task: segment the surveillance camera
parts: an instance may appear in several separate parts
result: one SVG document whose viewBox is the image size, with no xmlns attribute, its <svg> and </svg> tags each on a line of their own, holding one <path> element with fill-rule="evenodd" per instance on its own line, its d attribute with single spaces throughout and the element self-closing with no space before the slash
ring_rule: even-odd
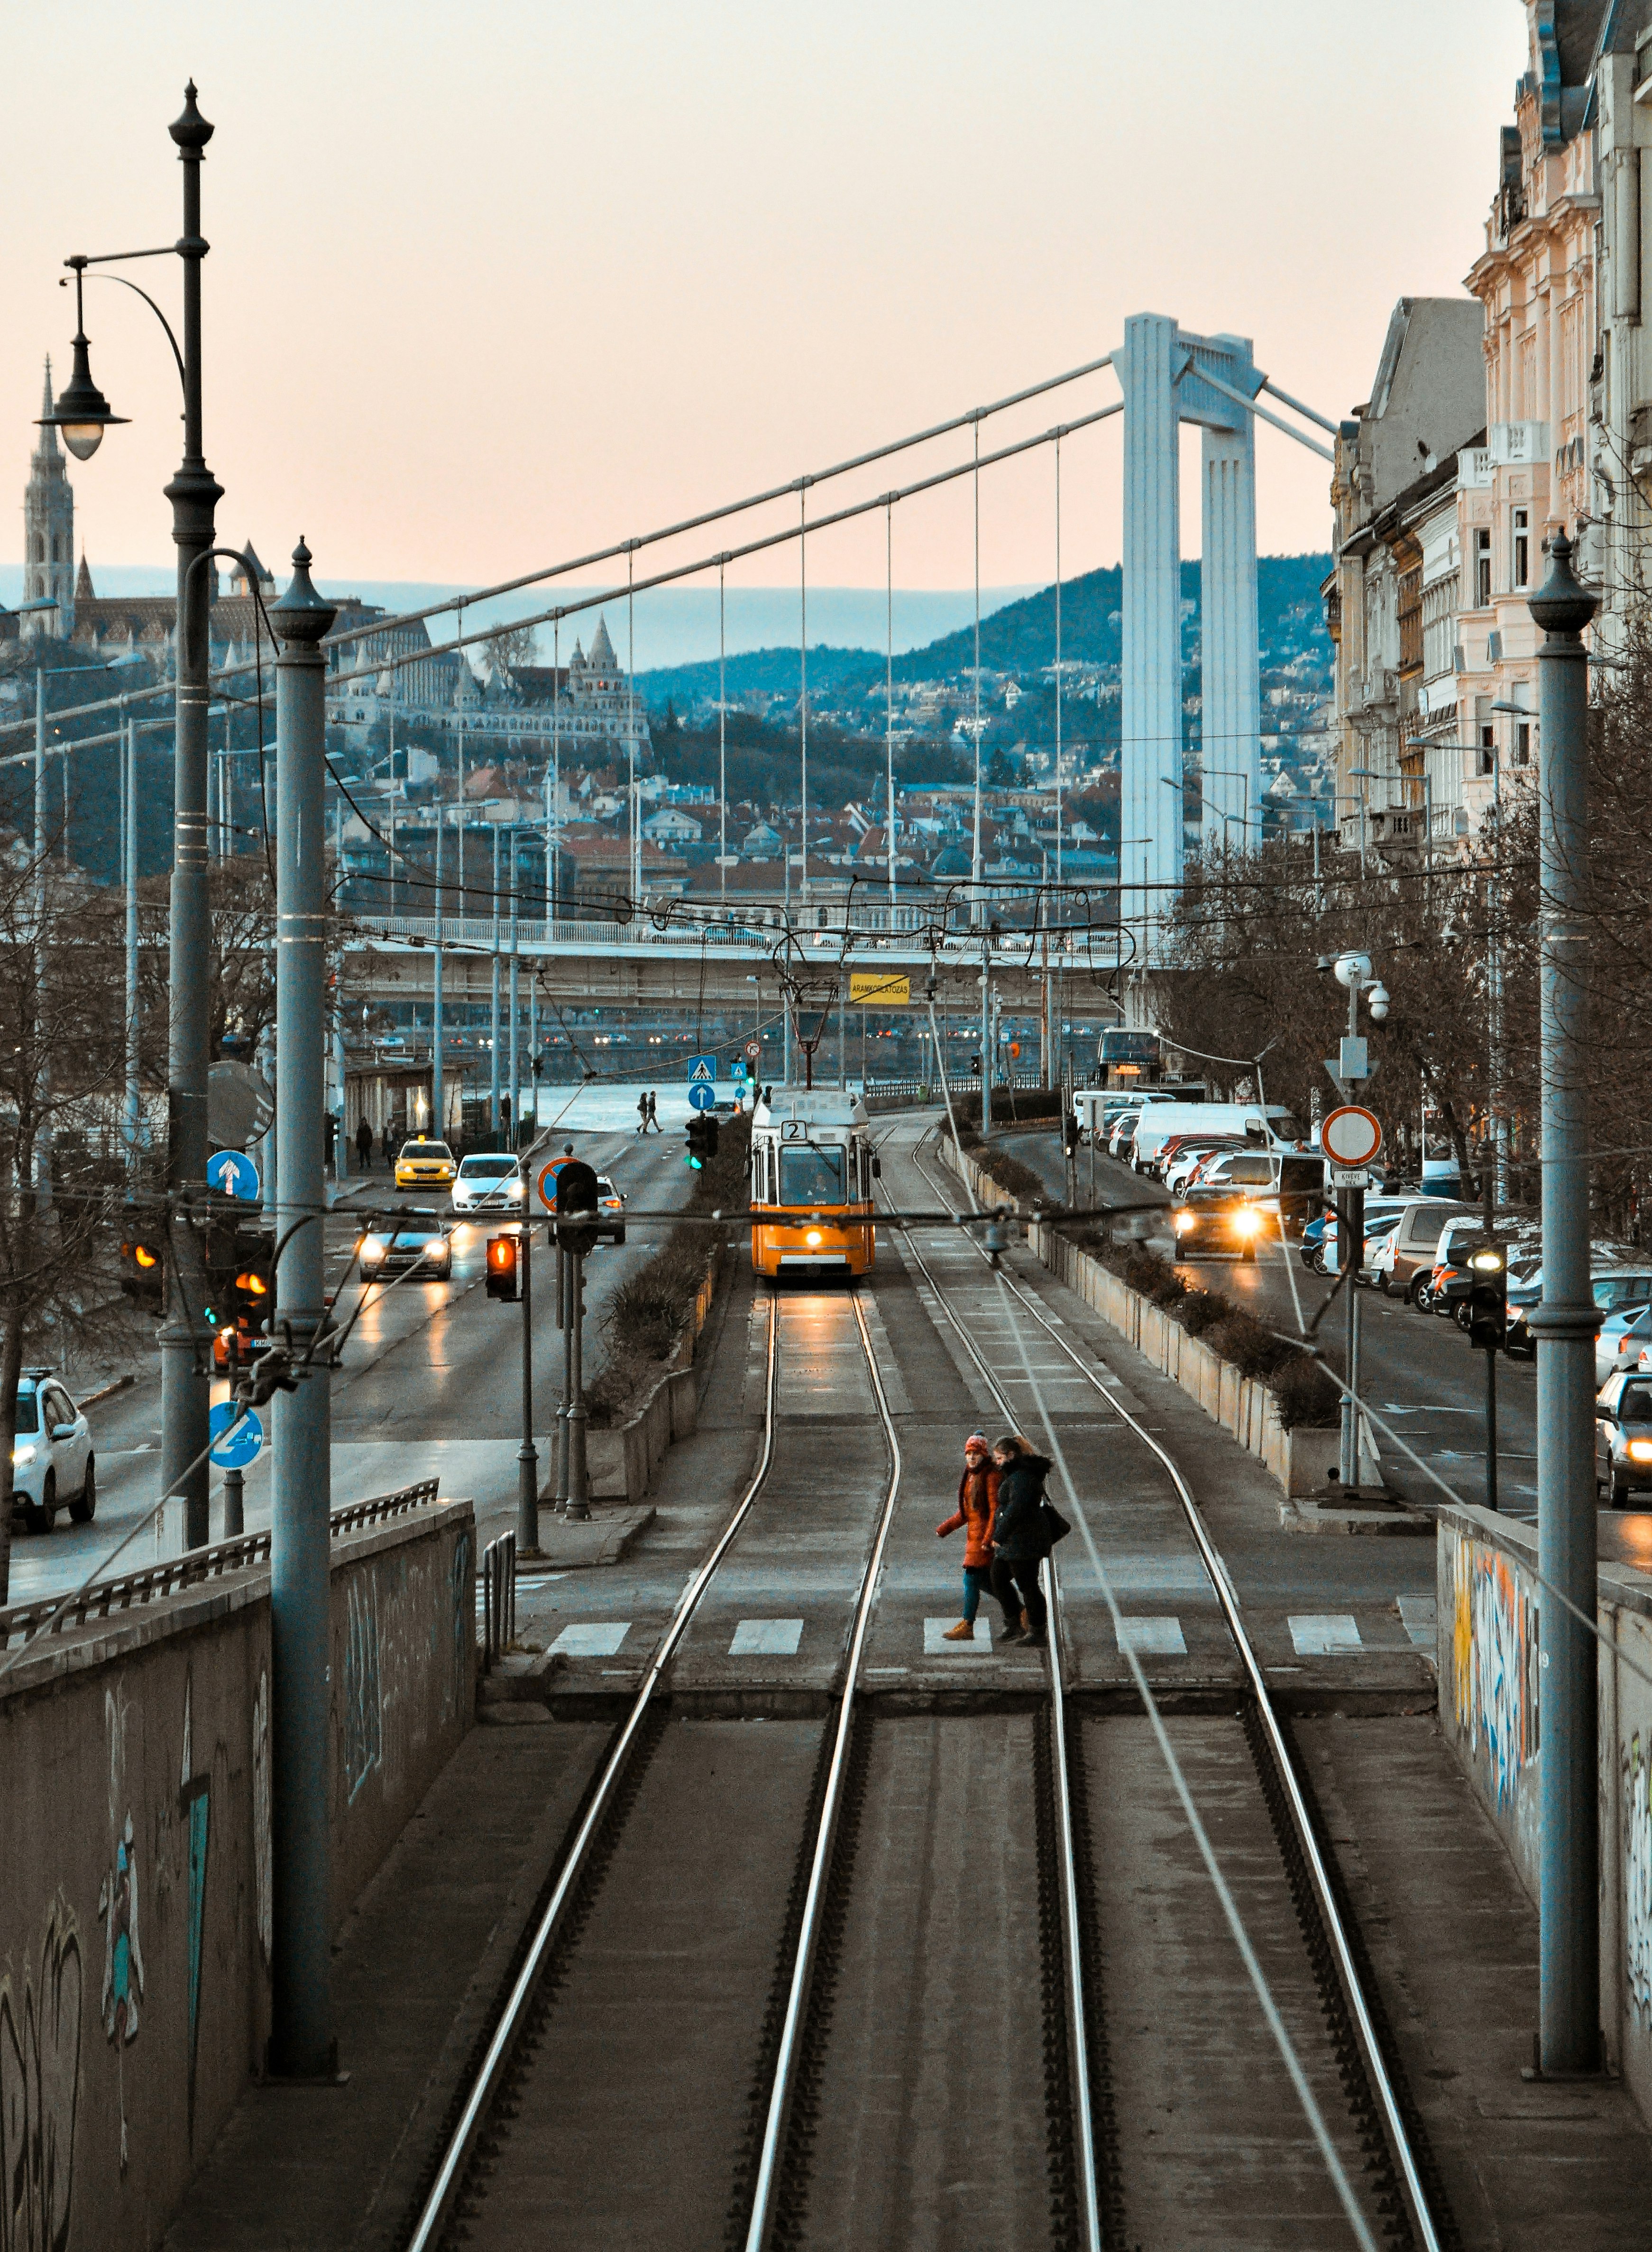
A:
<svg viewBox="0 0 1652 2252">
<path fill-rule="evenodd" d="M 1369 1005 L 1371 1017 L 1377 1022 L 1385 1021 L 1388 1018 L 1390 1005 L 1389 999 L 1385 992 L 1379 988 L 1371 999 Z"/>
<path fill-rule="evenodd" d="M 1457 929 L 1454 920 L 1448 919 L 1440 934 L 1441 942 L 1449 949 L 1454 949 L 1461 943 L 1462 935 Z"/>
</svg>

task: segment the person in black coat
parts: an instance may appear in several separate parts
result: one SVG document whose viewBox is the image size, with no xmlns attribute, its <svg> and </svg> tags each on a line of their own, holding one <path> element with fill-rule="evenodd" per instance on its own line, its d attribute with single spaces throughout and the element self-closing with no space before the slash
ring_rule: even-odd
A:
<svg viewBox="0 0 1652 2252">
<path fill-rule="evenodd" d="M 992 1533 L 995 1553 L 992 1572 L 993 1591 L 1010 1619 L 1021 1619 L 1000 1637 L 1004 1643 L 1024 1639 L 1030 1647 L 1044 1647 L 1047 1641 L 1047 1605 L 1038 1581 L 1038 1567 L 1049 1547 L 1041 1521 L 1045 1482 L 1051 1467 L 1050 1460 L 1036 1453 L 1024 1435 L 1012 1432 L 997 1440 L 992 1450 L 1001 1473 Z"/>
</svg>

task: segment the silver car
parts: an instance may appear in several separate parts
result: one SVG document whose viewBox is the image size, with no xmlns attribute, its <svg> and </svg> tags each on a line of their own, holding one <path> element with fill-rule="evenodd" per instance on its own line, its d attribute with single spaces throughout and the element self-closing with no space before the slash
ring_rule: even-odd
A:
<svg viewBox="0 0 1652 2252">
<path fill-rule="evenodd" d="M 12 1510 L 31 1533 L 49 1533 L 58 1510 L 66 1505 L 73 1522 L 91 1522 L 96 1508 L 95 1463 L 87 1420 L 73 1401 L 60 1379 L 45 1370 L 25 1371 L 18 1387 L 12 1469 Z"/>
<path fill-rule="evenodd" d="M 1615 1507 L 1625 1507 L 1632 1491 L 1652 1490 L 1652 1375 L 1633 1372 L 1612 1376 L 1599 1394 L 1597 1404 L 1595 1464 L 1597 1489 Z"/>
</svg>

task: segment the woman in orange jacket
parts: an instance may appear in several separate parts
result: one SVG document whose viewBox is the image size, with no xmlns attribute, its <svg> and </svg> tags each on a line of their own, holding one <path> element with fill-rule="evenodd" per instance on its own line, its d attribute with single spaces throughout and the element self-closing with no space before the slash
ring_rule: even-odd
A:
<svg viewBox="0 0 1652 2252">
<path fill-rule="evenodd" d="M 975 1639 L 975 1622 L 982 1592 L 990 1589 L 994 1553 L 992 1535 L 1000 1474 L 985 1435 L 976 1431 L 965 1442 L 965 1466 L 959 1483 L 957 1512 L 937 1527 L 937 1537 L 943 1539 L 961 1527 L 967 1534 L 963 1562 L 963 1616 L 960 1623 L 946 1630 L 944 1639 L 961 1641 Z M 1006 1631 L 1014 1623 L 1006 1607 L 1004 1616 Z"/>
</svg>

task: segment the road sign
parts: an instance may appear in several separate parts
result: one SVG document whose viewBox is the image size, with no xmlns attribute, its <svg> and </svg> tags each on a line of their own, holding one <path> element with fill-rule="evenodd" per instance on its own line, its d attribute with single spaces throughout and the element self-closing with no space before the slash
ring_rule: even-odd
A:
<svg viewBox="0 0 1652 2252">
<path fill-rule="evenodd" d="M 257 1201 L 260 1192 L 260 1176 L 253 1162 L 239 1150 L 225 1150 L 218 1152 L 208 1160 L 206 1179 L 209 1188 L 242 1200 Z"/>
<path fill-rule="evenodd" d="M 746 1076 L 745 1060 L 738 1056 L 732 1066 L 732 1076 L 737 1081 L 743 1082 Z"/>
<path fill-rule="evenodd" d="M 850 971 L 849 1000 L 859 1004 L 909 1004 L 911 997 L 909 976 L 868 972 Z"/>
<path fill-rule="evenodd" d="M 691 1085 L 714 1083 L 717 1076 L 716 1060 L 714 1056 L 703 1054 L 691 1058 L 688 1075 Z"/>
<path fill-rule="evenodd" d="M 1361 1168 L 1373 1162 L 1382 1146 L 1382 1127 L 1374 1114 L 1358 1105 L 1344 1105 L 1330 1111 L 1319 1129 L 1322 1152 L 1335 1164 L 1346 1168 Z"/>
<path fill-rule="evenodd" d="M 697 1082 L 690 1086 L 688 1092 L 691 1107 L 697 1111 L 711 1111 L 715 1108 L 717 1097 L 714 1087 L 704 1082 Z"/>
<path fill-rule="evenodd" d="M 747 1057 L 755 1060 L 760 1056 L 760 1044 L 759 1040 L 754 1039 L 746 1043 L 746 1051 Z"/>
<path fill-rule="evenodd" d="M 537 1192 L 543 1207 L 548 1212 L 555 1208 L 556 1187 L 556 1177 L 564 1167 L 576 1161 L 565 1154 L 549 1161 L 541 1168 L 537 1179 Z"/>
<path fill-rule="evenodd" d="M 243 1470 L 255 1461 L 262 1449 L 264 1435 L 262 1422 L 255 1410 L 248 1410 L 229 1437 L 223 1436 L 235 1424 L 239 1410 L 233 1402 L 226 1400 L 212 1408 L 209 1419 L 210 1459 L 220 1468 Z"/>
<path fill-rule="evenodd" d="M 1328 1185 L 1332 1190 L 1352 1189 L 1368 1190 L 1374 1185 L 1371 1174 L 1364 1167 L 1345 1167 L 1332 1164 L 1329 1168 Z"/>
</svg>

